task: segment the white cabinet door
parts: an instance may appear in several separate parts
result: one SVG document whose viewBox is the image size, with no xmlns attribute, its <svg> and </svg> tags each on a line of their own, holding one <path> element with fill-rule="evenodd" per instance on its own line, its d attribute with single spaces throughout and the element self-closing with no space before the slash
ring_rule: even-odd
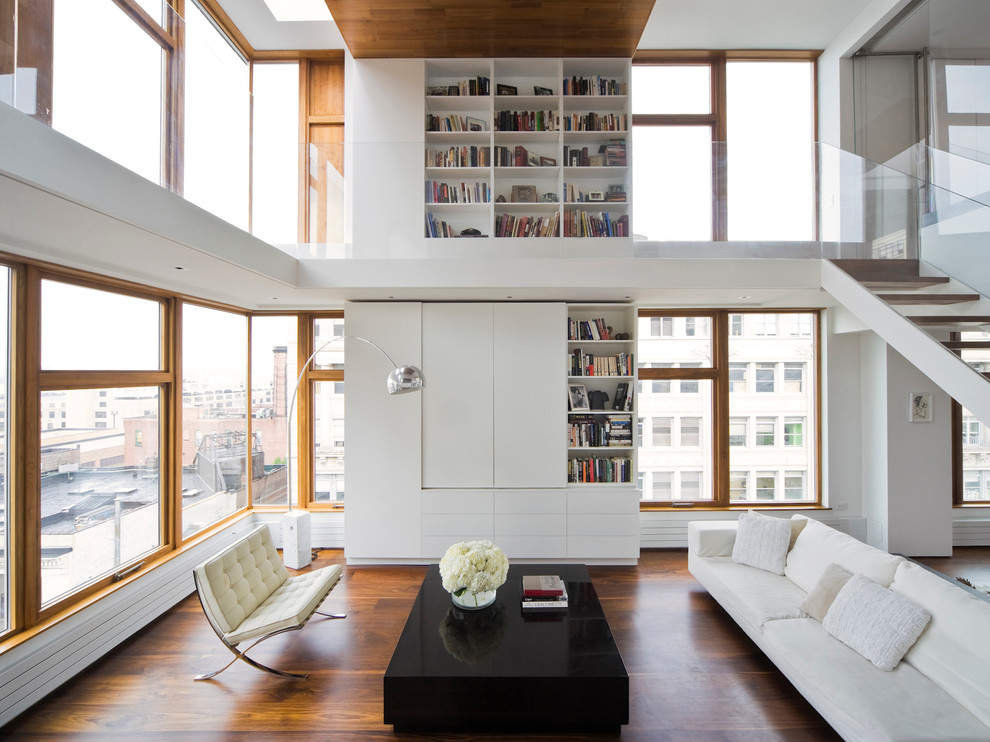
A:
<svg viewBox="0 0 990 742">
<path fill-rule="evenodd" d="M 423 429 L 422 483 L 424 488 L 485 488 L 493 485 L 493 346 L 492 337 L 493 305 L 488 303 L 432 303 L 423 305 L 423 372 L 426 383 L 422 393 Z"/>
<path fill-rule="evenodd" d="M 564 372 L 567 349 L 566 338 L 566 306 L 559 303 L 495 304 L 494 317 L 494 384 L 495 388 L 494 483 L 496 488 L 537 487 L 564 487 L 566 483 L 566 415 Z"/>
</svg>

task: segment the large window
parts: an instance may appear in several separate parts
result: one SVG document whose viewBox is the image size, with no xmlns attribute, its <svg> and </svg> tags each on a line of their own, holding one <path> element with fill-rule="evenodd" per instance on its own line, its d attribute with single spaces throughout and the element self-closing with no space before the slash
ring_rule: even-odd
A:
<svg viewBox="0 0 990 742">
<path fill-rule="evenodd" d="M 338 506 L 344 503 L 344 421 L 345 417 L 343 372 L 344 364 L 344 319 L 338 316 L 316 318 L 313 323 L 313 348 L 318 351 L 313 362 L 313 371 L 310 376 L 313 390 L 313 420 L 312 424 L 313 458 L 313 469 L 308 478 L 312 482 L 313 502 Z"/>
<path fill-rule="evenodd" d="M 3 554 L 0 558 L 0 634 L 10 628 L 9 604 L 10 584 L 10 566 L 11 542 L 8 526 L 11 509 L 10 495 L 9 434 L 11 422 L 9 401 L 11 397 L 10 380 L 11 359 L 10 332 L 11 285 L 11 269 L 6 266 L 0 266 L 0 350 L 4 354 L 0 366 L 0 506 L 3 510 L 3 517 L 0 521 L 0 545 L 3 549 Z"/>
<path fill-rule="evenodd" d="M 40 604 L 43 609 L 88 586 L 94 586 L 163 545 L 161 454 L 161 412 L 164 385 L 149 383 L 161 377 L 161 303 L 156 300 L 69 284 L 55 280 L 43 280 L 40 285 L 41 311 L 41 372 L 39 376 L 40 520 L 39 536 Z M 133 387 L 120 384 L 122 373 L 133 378 Z"/>
<path fill-rule="evenodd" d="M 639 52 L 633 62 L 632 85 L 635 220 L 633 230 L 637 238 L 656 241 L 807 240 L 814 239 L 814 162 L 815 66 L 813 53 L 796 52 L 758 57 L 751 54 L 715 52 L 684 53 Z M 780 218 L 765 219 L 767 204 L 771 202 Z"/>
<path fill-rule="evenodd" d="M 812 312 L 670 312 L 662 310 L 641 310 L 638 347 L 639 414 L 650 423 L 648 434 L 640 436 L 639 463 L 642 499 L 647 507 L 689 501 L 721 506 L 744 502 L 779 503 L 809 503 L 818 502 L 817 401 L 817 314 Z M 801 328 L 798 332 L 777 333 L 777 328 Z M 667 333 L 649 332 L 658 326 L 670 329 Z"/>
<path fill-rule="evenodd" d="M 182 534 L 185 539 L 247 506 L 248 475 L 256 479 L 264 468 L 264 454 L 259 441 L 248 438 L 247 421 L 248 400 L 247 377 L 247 318 L 241 315 L 187 303 L 183 305 L 182 394 L 182 470 L 183 482 Z"/>
</svg>

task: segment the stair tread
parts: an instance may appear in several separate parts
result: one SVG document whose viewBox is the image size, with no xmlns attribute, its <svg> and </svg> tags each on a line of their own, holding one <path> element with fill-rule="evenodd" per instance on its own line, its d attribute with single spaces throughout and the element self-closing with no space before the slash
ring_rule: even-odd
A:
<svg viewBox="0 0 990 742">
<path fill-rule="evenodd" d="M 922 288 L 930 286 L 941 285 L 949 283 L 950 277 L 930 276 L 905 276 L 900 278 L 878 279 L 856 279 L 864 286 L 871 289 L 901 289 Z"/>
<path fill-rule="evenodd" d="M 942 344 L 949 349 L 990 349 L 990 341 L 943 341 Z"/>
<path fill-rule="evenodd" d="M 976 301 L 981 298 L 979 294 L 973 293 L 920 294 L 916 293 L 892 293 L 884 294 L 880 293 L 876 295 L 889 304 L 923 304 L 936 305 L 962 303 Z"/>
<path fill-rule="evenodd" d="M 907 316 L 907 318 L 916 324 L 933 324 L 937 325 L 942 324 L 946 325 L 959 324 L 990 324 L 990 315 L 919 315 L 917 316 Z"/>
</svg>

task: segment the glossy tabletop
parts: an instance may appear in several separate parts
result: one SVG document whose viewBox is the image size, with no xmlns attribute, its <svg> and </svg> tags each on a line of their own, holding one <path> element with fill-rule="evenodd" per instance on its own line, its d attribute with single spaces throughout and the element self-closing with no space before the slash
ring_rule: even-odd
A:
<svg viewBox="0 0 990 742">
<path fill-rule="evenodd" d="M 450 595 L 443 589 L 437 564 L 429 568 L 384 676 L 384 721 L 399 730 L 514 730 L 567 729 L 615 731 L 628 720 L 628 677 L 585 565 L 569 564 L 511 564 L 506 583 L 499 588 L 495 605 L 479 611 L 464 611 L 452 605 Z M 566 583 L 570 603 L 566 612 L 524 613 L 521 607 L 521 577 L 525 574 L 559 574 Z"/>
</svg>

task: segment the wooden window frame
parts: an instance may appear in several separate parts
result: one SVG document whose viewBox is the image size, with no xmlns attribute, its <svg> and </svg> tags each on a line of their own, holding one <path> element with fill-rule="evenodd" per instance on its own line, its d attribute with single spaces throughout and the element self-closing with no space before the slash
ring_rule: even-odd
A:
<svg viewBox="0 0 990 742">
<path fill-rule="evenodd" d="M 803 435 L 806 441 L 812 441 L 815 447 L 813 471 L 808 472 L 806 483 L 814 482 L 816 496 L 813 501 L 789 502 L 784 501 L 733 503 L 730 499 L 730 461 L 729 348 L 729 316 L 733 314 L 754 314 L 767 313 L 767 309 L 670 309 L 640 308 L 638 318 L 661 317 L 708 317 L 711 325 L 712 365 L 707 368 L 638 368 L 636 381 L 669 380 L 708 380 L 712 382 L 711 436 L 712 500 L 701 500 L 668 502 L 641 500 L 640 509 L 644 511 L 658 511 L 681 510 L 685 508 L 721 510 L 761 508 L 792 509 L 817 509 L 822 507 L 822 471 L 821 309 L 793 308 L 772 310 L 774 314 L 812 314 L 815 318 L 811 336 L 815 357 L 808 363 L 813 364 L 815 385 L 813 395 L 814 425 L 805 420 Z M 783 444 L 782 421 L 776 434 Z M 774 413 L 775 418 L 783 418 L 783 413 Z"/>
<path fill-rule="evenodd" d="M 812 92 L 813 142 L 817 140 L 817 62 L 821 50 L 684 50 L 676 51 L 642 50 L 636 52 L 632 60 L 633 66 L 708 66 L 710 70 L 710 112 L 706 114 L 632 114 L 632 126 L 650 126 L 663 127 L 680 126 L 709 127 L 712 134 L 711 176 L 712 180 L 711 222 L 711 242 L 728 241 L 727 149 L 732 144 L 728 142 L 727 79 L 727 63 L 745 61 L 766 62 L 809 61 L 812 65 L 813 88 Z M 819 226 L 816 214 L 813 230 L 814 239 L 818 239 Z"/>
</svg>

